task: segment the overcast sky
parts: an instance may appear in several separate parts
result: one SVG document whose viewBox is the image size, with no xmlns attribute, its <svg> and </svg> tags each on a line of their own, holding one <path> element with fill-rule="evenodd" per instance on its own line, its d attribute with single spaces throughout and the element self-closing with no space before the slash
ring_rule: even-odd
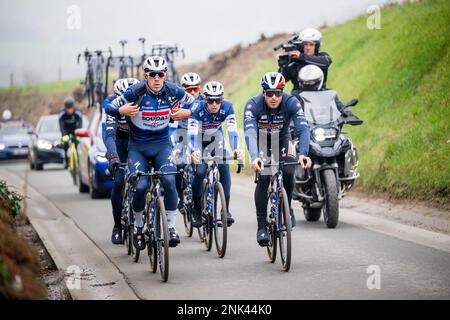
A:
<svg viewBox="0 0 450 320">
<path fill-rule="evenodd" d="M 368 6 L 375 4 L 382 5 L 393 0 L 286 0 L 282 1 L 266 0 L 231 0 L 225 1 L 203 0 L 94 0 L 13 0 L 0 0 L 0 87 L 9 86 L 10 73 L 13 72 L 15 85 L 28 82 L 56 81 L 58 77 L 58 68 L 62 67 L 62 79 L 82 78 L 85 68 L 84 64 L 76 65 L 76 55 L 85 48 L 93 49 L 105 49 L 111 46 L 114 54 L 120 54 L 119 40 L 128 39 L 127 54 L 141 54 L 141 46 L 137 39 L 142 36 L 147 38 L 147 49 L 151 42 L 162 41 L 176 43 L 186 51 L 186 59 L 182 62 L 191 62 L 203 60 L 212 53 L 224 50 L 238 43 L 245 45 L 258 39 L 261 33 L 270 35 L 281 32 L 295 32 L 310 26 L 317 27 L 323 24 L 333 25 L 365 13 Z M 68 8 L 74 4 L 80 11 L 79 29 L 74 21 L 75 12 L 68 12 Z"/>
</svg>

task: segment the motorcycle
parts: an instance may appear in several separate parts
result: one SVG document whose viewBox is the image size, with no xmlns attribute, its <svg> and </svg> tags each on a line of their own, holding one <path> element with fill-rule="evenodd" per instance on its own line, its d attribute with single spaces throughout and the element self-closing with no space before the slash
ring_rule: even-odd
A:
<svg viewBox="0 0 450 320">
<path fill-rule="evenodd" d="M 355 116 L 348 116 L 344 117 L 338 109 L 335 102 L 336 92 L 332 90 L 306 92 L 299 93 L 304 102 L 304 111 L 310 130 L 310 138 L 309 155 L 313 163 L 311 168 L 307 170 L 297 167 L 295 175 L 296 182 L 293 194 L 293 199 L 301 201 L 306 221 L 318 221 L 323 211 L 324 221 L 328 228 L 334 228 L 338 225 L 339 213 L 339 201 L 353 186 L 355 182 L 359 177 L 358 168 L 358 157 L 357 150 L 350 138 L 346 137 L 342 129 L 344 125 L 360 125 L 364 122 Z M 346 104 L 345 109 L 354 106 L 358 103 L 358 99 L 352 99 Z"/>
</svg>

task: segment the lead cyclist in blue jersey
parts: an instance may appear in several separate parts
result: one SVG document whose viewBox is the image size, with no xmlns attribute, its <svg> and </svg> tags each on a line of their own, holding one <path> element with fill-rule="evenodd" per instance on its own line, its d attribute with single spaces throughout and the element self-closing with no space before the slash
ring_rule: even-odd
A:
<svg viewBox="0 0 450 320">
<path fill-rule="evenodd" d="M 172 160 L 172 146 L 169 135 L 169 122 L 171 118 L 175 121 L 187 119 L 191 115 L 190 108 L 194 97 L 175 84 L 165 81 L 167 77 L 167 64 L 164 58 L 157 56 L 152 56 L 147 58 L 143 65 L 145 81 L 139 83 L 127 89 L 125 93 L 106 106 L 105 111 L 112 116 L 126 115 L 130 130 L 130 137 L 128 147 L 128 162 L 130 173 L 137 171 L 148 172 L 149 168 L 148 161 L 152 161 L 155 170 L 166 172 L 173 172 L 177 170 Z M 161 181 L 164 188 L 164 202 L 167 214 L 169 233 L 169 246 L 174 247 L 181 241 L 175 227 L 175 223 L 177 203 L 177 193 L 174 175 L 166 175 L 161 177 Z M 145 205 L 145 195 L 149 180 L 147 177 L 141 177 L 136 187 L 136 191 L 133 198 L 132 208 L 135 215 L 135 227 L 133 237 L 133 243 L 137 250 L 142 250 L 146 247 L 143 235 L 143 213 Z"/>
<path fill-rule="evenodd" d="M 122 170 L 116 170 L 120 163 L 126 163 L 128 154 L 129 126 L 124 116 L 116 117 L 111 116 L 103 112 L 102 115 L 102 135 L 107 151 L 106 156 L 109 162 L 109 170 L 114 179 L 111 195 L 111 200 L 114 223 L 111 239 L 113 244 L 122 244 L 121 210 L 122 204 L 122 191 L 124 183 L 124 178 L 125 172 Z M 132 78 L 124 78 L 116 81 L 114 85 L 114 93 L 105 99 L 103 102 L 104 107 L 111 103 L 114 99 L 121 95 L 131 86 L 139 82 L 139 80 Z"/>
<path fill-rule="evenodd" d="M 310 135 L 309 130 L 300 101 L 294 96 L 284 93 L 285 79 L 279 72 L 269 72 L 264 75 L 261 81 L 263 93 L 252 98 L 246 103 L 244 114 L 244 132 L 247 145 L 252 161 L 252 171 L 261 172 L 264 167 L 264 159 L 259 158 L 261 150 L 267 159 L 273 159 L 277 164 L 280 160 L 287 162 L 296 162 L 296 153 L 291 140 L 289 125 L 292 119 L 295 126 L 295 130 L 299 139 L 299 163 L 304 168 L 308 168 L 312 165 L 308 154 Z M 255 201 L 257 220 L 257 241 L 260 246 L 267 246 L 270 240 L 267 228 L 267 191 L 271 178 L 270 173 L 260 175 L 255 191 Z M 294 175 L 295 167 L 283 167 L 283 181 L 290 207 L 295 180 Z M 296 223 L 294 213 L 291 209 L 292 228 Z"/>
<path fill-rule="evenodd" d="M 226 123 L 227 131 L 229 138 L 230 146 L 239 160 L 243 159 L 244 153 L 239 149 L 237 128 L 235 115 L 232 103 L 223 99 L 224 91 L 223 85 L 220 82 L 212 81 L 205 84 L 203 92 L 205 100 L 196 100 L 192 108 L 192 114 L 189 119 L 188 130 L 190 138 L 190 142 L 192 150 L 192 161 L 198 164 L 201 160 L 202 151 L 206 146 L 213 156 L 226 156 L 225 140 L 223 135 L 222 124 Z M 206 175 L 207 165 L 204 163 L 197 165 L 197 170 L 193 182 L 193 195 L 194 205 L 192 219 L 192 225 L 197 228 L 202 226 L 201 211 L 201 206 L 202 182 Z M 220 175 L 220 181 L 223 187 L 226 200 L 227 210 L 227 222 L 229 226 L 235 221 L 229 211 L 231 180 L 228 163 L 217 161 Z"/>
</svg>

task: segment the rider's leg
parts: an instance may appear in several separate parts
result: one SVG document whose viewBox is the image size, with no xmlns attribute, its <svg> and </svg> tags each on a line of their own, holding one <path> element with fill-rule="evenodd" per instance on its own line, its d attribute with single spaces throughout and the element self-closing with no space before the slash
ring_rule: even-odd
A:
<svg viewBox="0 0 450 320">
<path fill-rule="evenodd" d="M 121 229 L 121 220 L 122 200 L 123 202 L 122 195 L 122 191 L 124 183 L 125 171 L 121 169 L 116 169 L 115 173 L 113 186 L 111 194 L 111 199 L 112 207 L 114 222 L 114 226 Z M 116 140 L 116 147 L 120 162 L 125 164 L 127 160 L 128 150 L 128 146 L 127 148 L 128 141 L 124 140 Z"/>
<path fill-rule="evenodd" d="M 257 242 L 262 246 L 266 245 L 269 241 L 269 237 L 267 231 L 267 190 L 269 186 L 271 176 L 267 175 L 261 174 L 258 179 L 257 185 L 256 187 L 254 196 L 256 209 L 257 221 Z"/>
<path fill-rule="evenodd" d="M 169 233 L 169 246 L 174 247 L 180 242 L 180 238 L 175 229 L 178 196 L 177 193 L 175 175 L 166 175 L 161 177 L 161 183 L 164 189 L 164 205 L 166 210 Z M 154 167 L 158 170 L 164 172 L 176 172 L 176 166 L 171 159 L 171 155 L 172 147 L 170 143 L 169 144 L 159 145 L 160 150 L 156 155 L 154 159 Z"/>
<path fill-rule="evenodd" d="M 140 177 L 138 182 L 136 186 L 136 191 L 133 196 L 132 208 L 135 214 L 135 226 L 139 227 L 143 227 L 143 213 L 145 205 L 145 194 L 148 186 L 149 178 L 144 176 L 145 177 Z M 130 174 L 136 171 L 148 172 L 148 162 L 147 158 L 142 151 L 135 150 L 131 149 L 128 153 L 128 161 Z"/>
</svg>

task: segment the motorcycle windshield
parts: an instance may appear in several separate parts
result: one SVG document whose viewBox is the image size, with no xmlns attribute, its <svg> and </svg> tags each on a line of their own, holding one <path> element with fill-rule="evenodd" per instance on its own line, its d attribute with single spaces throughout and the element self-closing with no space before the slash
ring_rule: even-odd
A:
<svg viewBox="0 0 450 320">
<path fill-rule="evenodd" d="M 301 93 L 300 96 L 304 102 L 304 108 L 305 116 L 307 120 L 309 125 L 324 125 L 336 122 L 341 115 L 340 111 L 339 111 L 335 102 L 336 92 L 332 90 L 326 90 L 324 91 L 306 91 Z"/>
</svg>

